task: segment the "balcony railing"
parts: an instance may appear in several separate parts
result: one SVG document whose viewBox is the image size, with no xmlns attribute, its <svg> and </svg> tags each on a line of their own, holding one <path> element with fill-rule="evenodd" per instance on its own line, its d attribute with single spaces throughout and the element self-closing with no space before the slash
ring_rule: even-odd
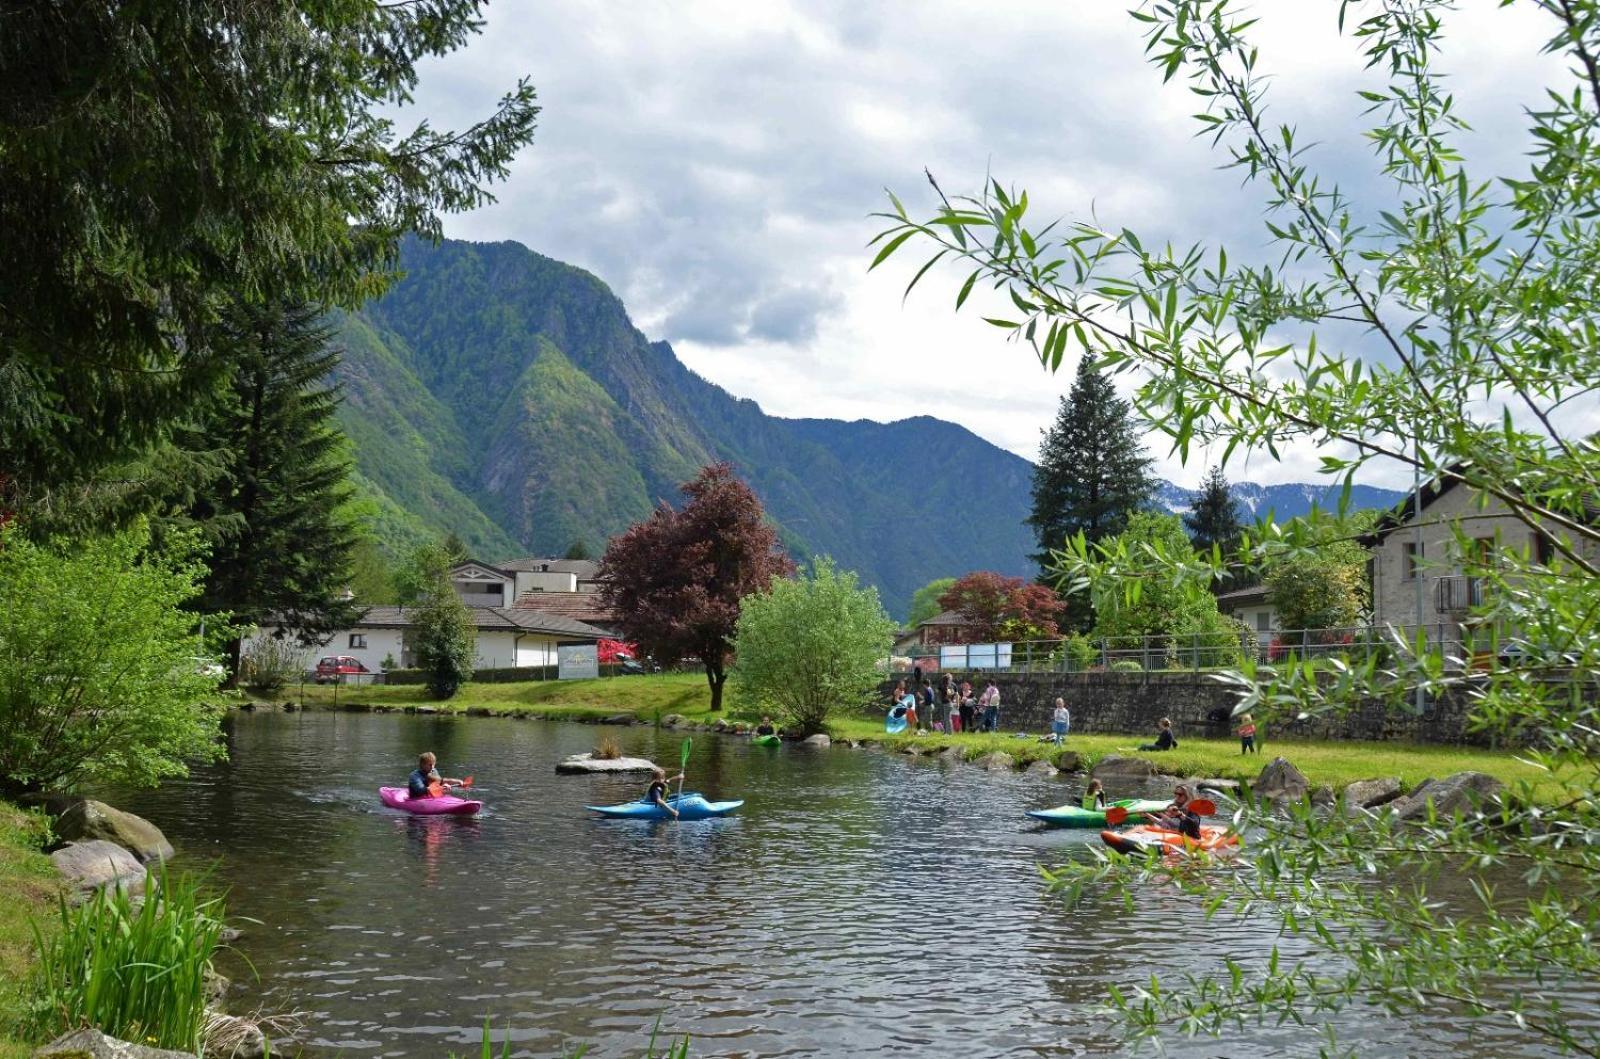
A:
<svg viewBox="0 0 1600 1059">
<path fill-rule="evenodd" d="M 1462 614 L 1481 606 L 1484 601 L 1484 583 L 1481 578 L 1462 576 L 1448 576 L 1437 579 L 1435 586 L 1435 597 L 1437 610 L 1441 613 L 1450 614 Z"/>
</svg>

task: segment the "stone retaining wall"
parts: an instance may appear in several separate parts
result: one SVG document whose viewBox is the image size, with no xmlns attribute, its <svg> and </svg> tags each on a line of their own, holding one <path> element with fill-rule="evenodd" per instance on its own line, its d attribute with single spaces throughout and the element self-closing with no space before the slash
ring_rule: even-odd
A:
<svg viewBox="0 0 1600 1059">
<path fill-rule="evenodd" d="M 1235 725 L 1230 718 L 1238 693 L 1206 673 L 1180 672 L 1117 673 L 1110 672 L 990 674 L 952 674 L 959 681 L 970 680 L 977 695 L 991 678 L 1002 693 L 1001 724 L 1002 731 L 1048 732 L 1055 697 L 1065 697 L 1072 716 L 1073 733 L 1148 733 L 1153 737 L 1159 719 L 1170 716 L 1180 742 L 1186 736 L 1229 737 Z M 1342 714 L 1301 721 L 1274 720 L 1263 725 L 1262 742 L 1269 742 L 1275 734 L 1310 738 L 1364 740 L 1403 740 L 1442 744 L 1490 745 L 1488 737 L 1467 730 L 1465 700 L 1458 696 L 1431 702 L 1420 716 L 1375 702 Z M 882 701 L 887 702 L 897 679 L 882 684 Z"/>
</svg>

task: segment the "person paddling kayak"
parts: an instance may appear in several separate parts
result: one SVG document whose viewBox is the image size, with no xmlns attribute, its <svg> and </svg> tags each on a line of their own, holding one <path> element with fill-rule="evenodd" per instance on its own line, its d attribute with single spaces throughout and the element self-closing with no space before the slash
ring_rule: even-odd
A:
<svg viewBox="0 0 1600 1059">
<path fill-rule="evenodd" d="M 1180 785 L 1175 789 L 1173 801 L 1157 815 L 1153 822 L 1157 826 L 1176 831 L 1185 837 L 1197 841 L 1201 840 L 1200 818 L 1189 806 L 1191 798 L 1187 787 Z"/>
<path fill-rule="evenodd" d="M 423 752 L 418 759 L 419 767 L 412 772 L 408 779 L 408 795 L 412 798 L 438 797 L 446 788 L 462 786 L 463 780 L 456 778 L 444 778 L 438 773 L 436 755 L 431 752 Z"/>
<path fill-rule="evenodd" d="M 659 807 L 668 812 L 676 819 L 679 815 L 678 810 L 666 801 L 666 794 L 672 781 L 685 778 L 681 772 L 673 777 L 668 778 L 664 770 L 658 766 L 653 769 L 653 777 L 646 794 L 644 801 Z"/>
<path fill-rule="evenodd" d="M 768 736 L 777 734 L 777 729 L 769 716 L 763 716 L 761 723 L 754 730 L 754 734 L 758 736 Z"/>
<path fill-rule="evenodd" d="M 1081 802 L 1082 808 L 1089 811 L 1104 811 L 1107 806 L 1105 795 L 1101 782 L 1097 780 L 1091 780 L 1083 795 Z"/>
</svg>

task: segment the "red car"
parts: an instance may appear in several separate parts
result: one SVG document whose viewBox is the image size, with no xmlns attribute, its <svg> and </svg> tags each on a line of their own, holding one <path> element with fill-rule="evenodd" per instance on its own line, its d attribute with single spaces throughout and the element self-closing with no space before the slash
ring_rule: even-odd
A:
<svg viewBox="0 0 1600 1059">
<path fill-rule="evenodd" d="M 315 679 L 318 684 L 347 681 L 350 677 L 358 677 L 372 674 L 359 659 L 352 656 L 326 656 L 318 660 L 315 670 Z"/>
</svg>

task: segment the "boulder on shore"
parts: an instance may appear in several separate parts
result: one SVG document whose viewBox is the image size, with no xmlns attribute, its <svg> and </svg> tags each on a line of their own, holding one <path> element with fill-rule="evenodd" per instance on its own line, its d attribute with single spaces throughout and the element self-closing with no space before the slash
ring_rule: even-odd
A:
<svg viewBox="0 0 1600 1059">
<path fill-rule="evenodd" d="M 1091 773 L 1092 778 L 1104 782 L 1112 780 L 1148 779 L 1156 774 L 1155 766 L 1149 760 L 1119 755 L 1108 755 L 1096 763 Z"/>
<path fill-rule="evenodd" d="M 51 853 L 50 858 L 68 886 L 80 899 L 100 890 L 112 887 L 142 892 L 146 877 L 146 868 L 134 855 L 119 845 L 105 840 L 88 840 L 69 843 Z"/>
<path fill-rule="evenodd" d="M 160 1049 L 132 1043 L 110 1037 L 93 1028 L 83 1028 L 71 1032 L 33 1051 L 33 1059 L 194 1059 L 188 1052 Z"/>
<path fill-rule="evenodd" d="M 826 748 L 831 746 L 831 739 L 826 733 L 817 733 L 807 737 L 801 741 L 801 745 L 817 748 Z"/>
<path fill-rule="evenodd" d="M 965 761 L 965 753 L 964 748 L 958 745 L 952 745 L 943 749 L 938 755 L 941 759 L 958 763 Z"/>
<path fill-rule="evenodd" d="M 1009 754 L 1002 751 L 993 751 L 977 759 L 975 763 L 989 771 L 1008 771 L 1015 768 L 1016 763 L 1014 758 Z"/>
<path fill-rule="evenodd" d="M 103 840 L 116 844 L 131 853 L 143 863 L 161 863 L 174 856 L 174 849 L 159 828 L 141 817 L 118 809 L 100 801 L 79 798 L 73 800 L 60 811 L 54 825 L 55 833 L 64 840 Z"/>
<path fill-rule="evenodd" d="M 1026 772 L 1031 775 L 1036 775 L 1050 777 L 1058 775 L 1061 771 L 1048 761 L 1042 760 L 1035 760 L 1027 767 Z"/>
<path fill-rule="evenodd" d="M 1483 773 L 1467 771 L 1454 774 L 1441 780 L 1425 782 L 1410 794 L 1392 801 L 1388 807 L 1401 821 L 1425 817 L 1430 803 L 1438 817 L 1460 816 L 1474 811 L 1495 809 L 1503 784 L 1498 779 Z"/>
<path fill-rule="evenodd" d="M 683 715 L 676 713 L 670 713 L 661 717 L 658 722 L 661 727 L 668 728 L 677 728 L 684 724 L 686 719 Z"/>
<path fill-rule="evenodd" d="M 599 758 L 589 752 L 570 756 L 557 764 L 555 770 L 557 774 L 590 774 L 594 773 L 613 774 L 648 773 L 653 771 L 656 767 L 654 763 L 645 759 L 631 757 Z"/>
<path fill-rule="evenodd" d="M 1081 755 L 1074 751 L 1062 750 L 1055 755 L 1053 764 L 1058 770 L 1075 772 L 1081 770 L 1082 764 Z"/>
<path fill-rule="evenodd" d="M 1402 787 L 1399 777 L 1389 777 L 1357 781 L 1348 785 L 1343 792 L 1341 799 L 1344 810 L 1348 813 L 1355 813 L 1360 810 L 1376 808 L 1391 802 L 1401 795 Z"/>
<path fill-rule="evenodd" d="M 1309 790 L 1309 780 L 1294 766 L 1283 757 L 1274 757 L 1262 770 L 1252 788 L 1253 793 L 1258 799 L 1278 801 L 1297 801 L 1305 797 Z"/>
</svg>

